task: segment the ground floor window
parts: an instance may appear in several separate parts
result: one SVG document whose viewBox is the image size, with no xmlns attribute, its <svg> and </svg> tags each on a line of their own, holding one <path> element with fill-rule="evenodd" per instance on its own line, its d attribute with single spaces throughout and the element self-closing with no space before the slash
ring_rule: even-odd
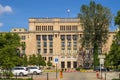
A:
<svg viewBox="0 0 120 80">
<path fill-rule="evenodd" d="M 61 62 L 61 68 L 65 68 L 65 62 Z"/>
<path fill-rule="evenodd" d="M 73 63 L 73 68 L 77 68 L 77 62 L 75 60 Z"/>
<path fill-rule="evenodd" d="M 67 68 L 71 68 L 71 62 L 68 61 L 67 64 Z"/>
</svg>

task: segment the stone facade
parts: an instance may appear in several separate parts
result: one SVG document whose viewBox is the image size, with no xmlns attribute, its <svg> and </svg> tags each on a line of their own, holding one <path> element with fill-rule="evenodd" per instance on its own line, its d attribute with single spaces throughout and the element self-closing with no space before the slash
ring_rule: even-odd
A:
<svg viewBox="0 0 120 80">
<path fill-rule="evenodd" d="M 41 54 L 43 58 L 44 58 L 46 62 L 49 60 L 56 66 L 56 64 L 54 60 L 56 58 L 58 58 L 58 63 L 57 63 L 58 68 L 75 68 L 83 64 L 82 56 L 78 55 L 80 50 L 79 49 L 81 45 L 80 44 L 79 40 L 82 36 L 82 24 L 81 24 L 79 19 L 75 18 L 30 18 L 29 21 L 29 27 L 28 32 L 26 29 L 20 28 L 13 28 L 11 31 L 19 34 L 21 38 L 21 42 L 25 44 L 26 46 L 25 50 L 20 51 L 23 53 L 26 53 L 28 56 L 34 54 Z M 115 32 L 109 32 L 109 38 L 107 44 L 103 46 L 103 51 L 107 53 L 109 51 L 110 47 L 111 44 L 115 34 Z"/>
</svg>

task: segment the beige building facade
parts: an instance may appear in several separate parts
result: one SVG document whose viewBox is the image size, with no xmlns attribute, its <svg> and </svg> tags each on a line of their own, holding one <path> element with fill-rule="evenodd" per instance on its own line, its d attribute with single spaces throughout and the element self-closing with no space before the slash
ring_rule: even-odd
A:
<svg viewBox="0 0 120 80">
<path fill-rule="evenodd" d="M 57 63 L 57 67 L 61 69 L 62 68 L 76 68 L 80 66 L 81 65 L 83 65 L 83 61 L 82 57 L 83 55 L 80 56 L 79 53 L 79 49 L 81 45 L 79 41 L 79 40 L 82 36 L 82 24 L 81 24 L 79 19 L 75 18 L 29 18 L 29 28 L 28 30 L 21 28 L 14 28 L 10 31 L 16 33 L 18 33 L 19 34 L 21 38 L 21 42 L 25 44 L 26 46 L 25 50 L 22 50 L 22 53 L 26 53 L 28 56 L 34 54 L 41 54 L 43 58 L 44 58 L 46 62 L 49 61 L 51 61 L 55 67 Z M 108 53 L 111 44 L 113 39 L 114 39 L 115 32 L 109 32 L 109 38 L 106 45 L 103 46 L 102 50 L 104 53 Z M 89 61 L 92 61 L 92 56 L 91 57 Z M 90 53 L 91 52 L 87 52 L 91 54 L 89 54 L 89 56 L 93 54 Z M 57 59 L 58 59 L 58 62 L 54 60 Z"/>
</svg>

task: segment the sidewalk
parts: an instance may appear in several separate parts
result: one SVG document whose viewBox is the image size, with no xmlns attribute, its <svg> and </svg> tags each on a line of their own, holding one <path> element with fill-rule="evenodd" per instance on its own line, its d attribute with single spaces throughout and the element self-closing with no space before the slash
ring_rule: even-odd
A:
<svg viewBox="0 0 120 80">
<path fill-rule="evenodd" d="M 105 80 L 106 77 L 106 80 L 112 80 L 114 78 L 115 79 L 119 79 L 120 72 L 105 72 L 107 73 L 103 72 L 102 74 L 103 80 Z"/>
<path fill-rule="evenodd" d="M 34 80 L 46 80 L 48 79 L 46 78 L 34 78 Z M 50 78 L 48 80 L 58 80 L 60 79 Z"/>
</svg>

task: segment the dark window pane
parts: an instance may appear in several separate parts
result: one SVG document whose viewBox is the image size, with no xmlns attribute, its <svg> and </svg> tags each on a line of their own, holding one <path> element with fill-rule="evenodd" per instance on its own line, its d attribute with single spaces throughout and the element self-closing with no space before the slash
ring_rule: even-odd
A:
<svg viewBox="0 0 120 80">
<path fill-rule="evenodd" d="M 44 40 L 47 40 L 47 35 L 42 35 L 42 39 Z"/>
<path fill-rule="evenodd" d="M 61 40 L 65 40 L 65 35 L 61 35 Z"/>
<path fill-rule="evenodd" d="M 50 40 L 53 40 L 53 35 L 48 35 L 48 39 Z"/>
</svg>

